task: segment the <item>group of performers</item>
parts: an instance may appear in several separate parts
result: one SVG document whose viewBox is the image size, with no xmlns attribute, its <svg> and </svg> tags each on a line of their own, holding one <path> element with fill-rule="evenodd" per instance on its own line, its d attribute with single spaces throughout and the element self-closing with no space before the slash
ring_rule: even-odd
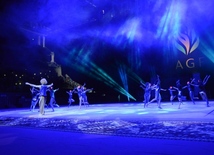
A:
<svg viewBox="0 0 214 155">
<path fill-rule="evenodd" d="M 36 87 L 34 87 L 30 88 L 30 90 L 32 95 L 32 99 L 31 102 L 30 111 L 34 111 L 34 110 L 36 106 L 39 101 L 40 94 L 40 90 L 35 88 Z M 54 107 L 59 107 L 59 106 L 56 102 L 55 96 L 55 92 L 59 90 L 59 88 L 54 90 L 53 87 L 51 87 L 46 90 L 49 91 L 50 95 L 50 101 L 49 103 L 44 105 L 45 106 L 48 108 L 49 107 L 53 108 L 52 109 L 52 111 L 54 111 Z"/>
<path fill-rule="evenodd" d="M 38 102 L 39 104 L 39 111 L 41 115 L 44 115 L 45 113 L 45 109 L 44 111 L 45 105 L 48 109 L 48 107 L 51 107 L 53 112 L 54 112 L 54 107 L 59 107 L 59 106 L 56 102 L 55 96 L 55 92 L 59 90 L 59 88 L 55 89 L 53 89 L 53 83 L 49 85 L 47 85 L 47 80 L 44 78 L 43 77 L 40 81 L 41 85 L 37 85 L 26 82 L 26 86 L 27 85 L 31 86 L 30 90 L 32 95 L 32 97 L 30 109 L 33 112 Z M 77 93 L 79 98 L 79 107 L 80 109 L 81 105 L 85 105 L 87 106 L 89 105 L 86 93 L 89 91 L 93 90 L 93 88 L 89 89 L 85 89 L 85 83 L 84 85 L 76 87 L 75 89 L 65 92 L 69 94 L 68 103 L 68 108 L 74 102 L 73 95 L 73 93 Z M 50 102 L 47 104 L 46 105 L 47 98 L 47 92 L 49 92 L 50 96 Z"/>
<path fill-rule="evenodd" d="M 155 101 L 157 101 L 158 108 L 161 109 L 162 109 L 161 104 L 161 98 L 162 100 L 161 96 L 160 91 L 166 91 L 166 89 L 162 89 L 161 86 L 161 82 L 158 74 L 157 76 L 157 80 L 155 84 L 154 85 L 150 85 L 152 84 L 148 82 L 144 83 L 141 80 L 140 84 L 141 82 L 140 88 L 141 86 L 144 90 L 145 91 L 144 96 L 144 109 L 146 106 L 147 108 L 149 104 Z M 152 90 L 155 90 L 155 97 L 151 100 L 150 101 L 151 93 Z"/>
<path fill-rule="evenodd" d="M 34 97 L 33 98 L 32 101 L 33 105 L 31 105 L 32 110 L 34 110 L 34 109 L 36 105 L 38 101 L 39 103 L 39 107 L 40 107 L 39 111 L 41 115 L 44 115 L 45 113 L 44 107 L 46 103 L 47 97 L 47 90 L 51 88 L 50 87 L 54 86 L 53 85 L 53 83 L 49 85 L 47 85 L 47 80 L 44 78 L 43 77 L 40 81 L 41 85 L 37 85 L 26 82 L 26 85 L 28 85 L 34 88 L 31 89 L 39 88 L 37 89 L 39 89 L 38 93 L 40 93 Z M 36 99 L 35 97 L 38 96 L 38 100 L 34 100 Z M 35 89 L 34 91 L 36 91 Z"/>
<path fill-rule="evenodd" d="M 31 103 L 30 110 L 34 111 L 35 107 L 38 102 L 40 108 L 39 110 L 42 115 L 46 114 L 44 108 L 45 106 L 53 108 L 52 109 L 53 112 L 54 110 L 54 106 L 59 108 L 59 106 L 56 102 L 55 96 L 55 92 L 59 90 L 59 88 L 57 89 L 53 89 L 53 83 L 49 85 L 47 85 L 47 80 L 43 77 L 40 81 L 41 85 L 37 85 L 26 82 L 26 85 L 28 85 L 32 87 L 30 90 L 32 94 L 32 99 Z M 178 108 L 180 109 L 182 104 L 183 104 L 182 94 L 182 90 L 187 88 L 189 92 L 189 96 L 194 105 L 195 104 L 193 87 L 197 87 L 200 89 L 199 93 L 202 99 L 206 101 L 206 104 L 208 108 L 210 106 L 209 101 L 205 90 L 205 86 L 207 82 L 210 77 L 210 75 L 206 75 L 206 76 L 203 80 L 203 81 L 199 80 L 196 82 L 193 78 L 190 82 L 189 80 L 185 86 L 181 86 L 180 80 L 176 80 L 176 86 L 169 86 L 168 90 L 170 94 L 170 101 L 173 105 L 173 101 L 176 97 L 176 95 L 179 102 L 179 104 Z M 156 81 L 153 85 L 149 82 L 147 82 L 143 83 L 141 80 L 140 85 L 144 90 L 144 108 L 148 107 L 149 104 L 155 101 L 156 101 L 159 109 L 162 109 L 161 104 L 161 95 L 160 91 L 167 91 L 167 89 L 162 89 L 161 87 L 161 83 L 159 75 L 157 75 Z M 72 90 L 65 92 L 69 95 L 68 100 L 68 107 L 70 107 L 75 100 L 73 98 L 73 93 L 77 93 L 79 98 L 79 108 L 83 105 L 89 106 L 87 105 L 89 105 L 86 93 L 89 91 L 93 90 L 93 88 L 89 89 L 85 89 L 85 84 L 81 86 L 78 86 Z M 46 104 L 47 97 L 47 93 L 49 90 L 50 96 L 50 100 L 49 104 Z M 155 90 L 155 96 L 154 98 L 150 100 L 151 96 L 151 91 Z M 175 91 L 177 91 L 177 95 L 172 94 Z"/>
<path fill-rule="evenodd" d="M 80 109 L 82 105 L 86 105 L 87 106 L 89 105 L 86 93 L 89 91 L 92 91 L 93 89 L 94 88 L 88 89 L 86 89 L 85 84 L 84 85 L 76 87 L 75 89 L 65 92 L 69 95 L 68 101 L 69 105 L 68 103 L 68 107 L 74 102 L 76 101 L 73 99 L 73 93 L 77 93 L 79 98 L 79 107 Z"/>
<path fill-rule="evenodd" d="M 173 101 L 175 98 L 177 96 L 178 102 L 179 100 L 179 104 L 178 108 L 180 109 L 182 104 L 183 104 L 182 94 L 182 90 L 186 88 L 187 88 L 189 92 L 189 96 L 194 105 L 195 104 L 194 95 L 194 87 L 198 87 L 200 89 L 199 93 L 201 97 L 205 102 L 206 100 L 206 106 L 209 107 L 210 107 L 208 98 L 205 90 L 205 86 L 207 82 L 210 77 L 210 75 L 206 75 L 202 82 L 200 79 L 196 83 L 195 79 L 192 79 L 190 82 L 189 80 L 185 86 L 182 86 L 179 79 L 176 82 L 176 86 L 170 86 L 168 89 L 168 90 L 170 94 L 170 101 L 172 104 L 173 106 Z M 160 83 L 161 83 L 160 80 L 159 76 L 157 74 L 157 79 L 155 84 L 154 85 L 150 85 L 152 84 L 148 82 L 143 83 L 141 80 L 140 84 L 140 88 L 141 86 L 144 90 L 144 108 L 148 106 L 151 103 L 155 101 L 157 101 L 158 108 L 162 109 L 161 104 L 161 96 L 160 91 L 166 91 L 166 89 L 162 89 Z M 155 92 L 155 96 L 151 101 L 150 99 L 152 90 L 156 91 Z M 176 91 L 177 91 L 177 95 L 176 94 L 175 96 L 173 92 Z"/>
</svg>

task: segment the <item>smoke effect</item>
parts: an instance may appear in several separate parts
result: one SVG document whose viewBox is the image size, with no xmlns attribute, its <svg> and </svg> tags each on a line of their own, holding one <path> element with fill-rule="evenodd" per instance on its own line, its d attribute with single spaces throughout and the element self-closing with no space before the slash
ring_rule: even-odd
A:
<svg viewBox="0 0 214 155">
<path fill-rule="evenodd" d="M 212 27 L 214 19 L 212 13 L 214 6 L 214 2 L 210 0 L 205 1 L 201 0 L 182 0 L 184 1 L 174 0 L 169 1 L 163 0 L 136 0 L 132 1 L 126 0 L 121 2 L 105 0 L 65 0 L 61 1 L 57 0 L 45 0 L 41 1 L 35 0 L 12 0 L 10 1 L 1 1 L 0 4 L 1 9 L 0 16 L 1 23 L 0 32 L 1 30 L 0 39 L 2 57 L 1 66 L 5 67 L 12 66 L 10 67 L 18 66 L 29 67 L 29 65 L 41 68 L 35 65 L 42 62 L 44 63 L 50 60 L 50 51 L 56 52 L 56 60 L 61 64 L 68 68 L 75 60 L 75 53 L 71 54 L 72 51 L 90 51 L 88 54 L 91 60 L 102 66 L 107 69 L 106 64 L 112 61 L 119 59 L 125 60 L 125 64 L 132 66 L 137 66 L 136 70 L 148 68 L 140 65 L 143 59 L 151 58 L 155 52 L 164 46 L 169 49 L 172 43 L 173 37 L 180 32 L 189 29 L 194 29 L 199 36 L 203 34 L 205 30 L 212 31 Z M 37 47 L 38 43 L 38 36 L 45 36 L 45 43 L 46 49 L 45 51 Z M 133 52 L 140 56 L 144 55 L 137 59 Z M 117 55 L 119 58 L 112 57 L 112 55 Z M 148 64 L 154 63 L 152 59 Z M 69 55 L 72 55 L 68 61 Z M 127 63 L 126 56 L 129 59 Z M 152 56 L 148 54 L 152 52 Z"/>
</svg>

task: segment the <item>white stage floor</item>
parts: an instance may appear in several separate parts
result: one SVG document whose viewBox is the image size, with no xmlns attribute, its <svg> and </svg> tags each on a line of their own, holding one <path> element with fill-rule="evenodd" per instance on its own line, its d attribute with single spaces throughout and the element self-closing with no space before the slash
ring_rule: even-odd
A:
<svg viewBox="0 0 214 155">
<path fill-rule="evenodd" d="M 69 107 L 65 106 L 56 107 L 53 113 L 51 108 L 45 109 L 45 115 L 40 115 L 37 108 L 32 112 L 28 108 L 10 109 L 4 109 L 0 110 L 0 116 L 5 117 L 17 117 L 40 118 L 57 118 L 79 119 L 93 120 L 98 119 L 103 120 L 116 119 L 147 120 L 185 120 L 210 121 L 214 121 L 214 101 L 210 101 L 210 107 L 206 107 L 206 103 L 203 101 L 197 101 L 195 105 L 191 102 L 188 101 L 181 105 L 181 109 L 178 109 L 178 102 L 174 102 L 172 106 L 170 102 L 162 102 L 162 108 L 164 109 L 159 109 L 156 103 L 152 103 L 147 107 L 145 109 L 142 103 L 111 103 L 93 104 L 86 107 L 82 106 L 81 109 L 77 105 Z"/>
</svg>

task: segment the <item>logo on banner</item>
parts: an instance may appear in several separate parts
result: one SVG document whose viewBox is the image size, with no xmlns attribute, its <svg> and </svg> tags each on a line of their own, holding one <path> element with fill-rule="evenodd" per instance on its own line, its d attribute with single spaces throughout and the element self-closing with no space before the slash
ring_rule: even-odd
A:
<svg viewBox="0 0 214 155">
<path fill-rule="evenodd" d="M 199 37 L 196 36 L 194 32 L 190 33 L 181 33 L 178 38 L 175 44 L 175 47 L 181 52 L 187 56 L 194 52 L 197 48 L 199 45 Z M 195 58 L 191 57 L 190 57 L 182 64 L 180 60 L 178 60 L 176 65 L 176 69 L 182 69 L 187 68 L 192 69 L 190 68 L 195 68 L 196 61 L 198 61 L 200 68 L 202 63 L 203 57 L 198 58 L 198 60 L 195 60 Z"/>
<path fill-rule="evenodd" d="M 199 38 L 194 34 L 196 33 L 187 34 L 181 33 L 179 37 L 178 36 L 178 40 L 175 44 L 176 48 L 180 51 L 186 55 L 188 55 L 195 51 L 196 47 L 197 48 L 199 44 Z"/>
</svg>

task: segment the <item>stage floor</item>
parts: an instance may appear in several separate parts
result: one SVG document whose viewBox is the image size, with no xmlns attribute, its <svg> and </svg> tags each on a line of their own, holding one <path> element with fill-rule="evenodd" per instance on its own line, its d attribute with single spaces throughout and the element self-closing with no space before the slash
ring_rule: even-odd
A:
<svg viewBox="0 0 214 155">
<path fill-rule="evenodd" d="M 38 108 L 33 112 L 28 108 L 16 109 L 6 109 L 0 110 L 0 154 L 38 154 L 41 150 L 46 154 L 76 154 L 80 155 L 89 153 L 96 155 L 122 154 L 127 155 L 138 154 L 142 155 L 163 154 L 177 155 L 204 154 L 209 155 L 213 154 L 214 132 L 214 101 L 210 101 L 210 107 L 206 107 L 205 101 L 198 101 L 195 106 L 190 102 L 185 102 L 178 110 L 178 102 L 174 102 L 174 105 L 168 102 L 162 102 L 162 109 L 158 108 L 156 103 L 151 104 L 145 109 L 142 103 L 119 103 L 93 104 L 87 107 L 83 106 L 80 110 L 77 105 L 69 107 L 63 106 L 57 107 L 53 113 L 51 109 L 46 109 L 45 115 L 39 115 Z M 24 145 L 26 149 L 21 149 Z M 37 145 L 39 144 L 46 144 L 44 145 Z"/>
<path fill-rule="evenodd" d="M 195 105 L 191 102 L 188 101 L 181 105 L 181 109 L 178 109 L 178 102 L 174 102 L 172 106 L 170 102 L 162 102 L 162 109 L 158 108 L 156 103 L 151 103 L 148 107 L 144 108 L 143 103 L 112 103 L 92 104 L 87 107 L 83 106 L 80 108 L 76 105 L 68 107 L 64 106 L 56 107 L 53 113 L 51 108 L 45 109 L 45 115 L 40 115 L 37 107 L 34 111 L 30 111 L 28 108 L 10 109 L 4 109 L 0 110 L 0 117 L 11 117 L 44 118 L 60 118 L 67 119 L 90 120 L 110 120 L 114 119 L 133 120 L 172 120 L 207 121 L 214 121 L 214 101 L 210 101 L 210 107 L 206 107 L 206 103 L 203 101 L 197 101 Z"/>
</svg>

